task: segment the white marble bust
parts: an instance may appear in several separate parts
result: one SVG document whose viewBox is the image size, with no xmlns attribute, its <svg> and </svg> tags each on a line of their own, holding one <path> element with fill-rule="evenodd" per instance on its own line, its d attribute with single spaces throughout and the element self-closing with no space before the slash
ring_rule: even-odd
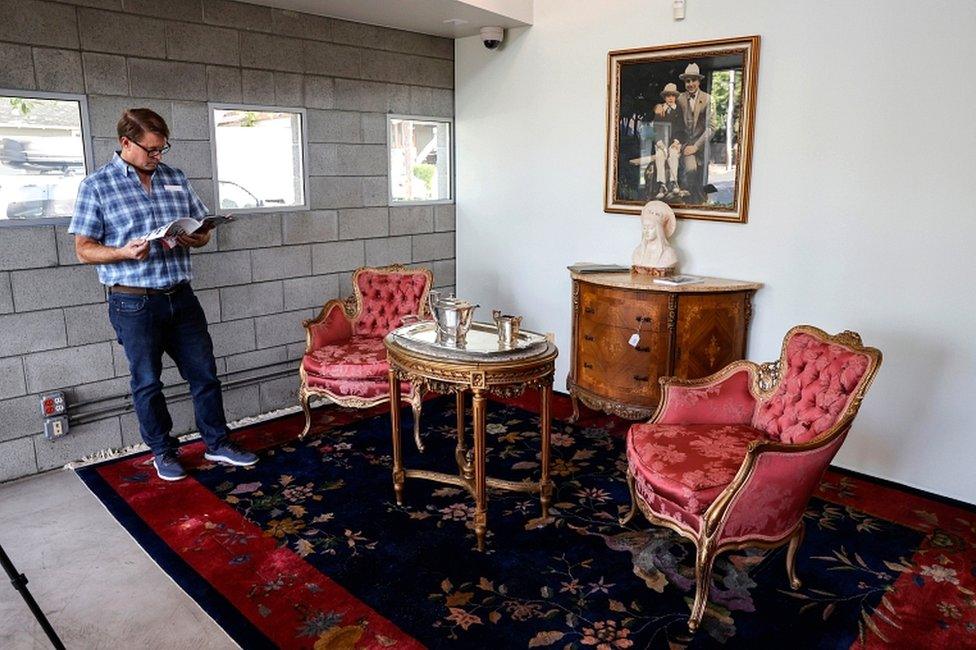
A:
<svg viewBox="0 0 976 650">
<path fill-rule="evenodd" d="M 674 273 L 678 260 L 674 250 L 667 241 L 674 233 L 676 226 L 676 218 L 673 209 L 665 202 L 656 200 L 646 203 L 641 212 L 642 240 L 632 254 L 632 272 L 659 276 L 665 276 Z"/>
</svg>

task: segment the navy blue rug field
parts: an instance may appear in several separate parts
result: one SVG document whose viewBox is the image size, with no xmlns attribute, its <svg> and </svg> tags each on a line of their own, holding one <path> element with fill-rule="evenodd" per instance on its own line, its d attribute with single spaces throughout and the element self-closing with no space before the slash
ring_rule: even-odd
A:
<svg viewBox="0 0 976 650">
<path fill-rule="evenodd" d="M 739 647 L 847 648 L 872 630 L 864 624 L 888 605 L 882 602 L 926 536 L 920 531 L 825 500 L 813 499 L 806 515 L 806 537 L 798 557 L 798 572 L 805 585 L 796 593 L 789 588 L 785 570 L 785 549 L 724 553 L 716 563 L 710 605 L 697 635 L 689 636 L 686 626 L 694 585 L 694 548 L 669 530 L 650 526 L 640 517 L 624 528 L 616 520 L 629 507 L 622 439 L 609 434 L 620 421 L 598 420 L 606 426 L 577 426 L 555 421 L 553 431 L 554 523 L 539 529 L 532 525 L 540 513 L 538 499 L 526 494 L 490 491 L 487 552 L 477 553 L 472 525 L 473 499 L 462 489 L 417 479 L 407 480 L 404 507 L 396 506 L 391 482 L 389 415 L 334 419 L 320 414 L 317 431 L 305 441 L 290 440 L 260 451 L 261 463 L 250 469 L 199 463 L 191 479 L 260 530 L 264 541 L 294 554 L 418 642 L 431 648 L 611 648 Z M 517 480 L 536 478 L 538 470 L 538 416 L 521 408 L 493 402 L 488 410 L 488 475 Z M 403 446 L 406 468 L 456 471 L 453 458 L 456 436 L 453 397 L 425 402 L 422 419 L 426 453 L 420 454 L 406 434 Z M 353 629 L 340 602 L 330 611 L 305 612 L 293 635 L 294 643 L 275 642 L 296 647 L 355 647 L 399 645 L 394 637 L 378 635 L 368 644 L 341 645 L 336 631 Z M 260 580 L 238 586 L 252 599 L 262 591 L 292 589 L 294 580 L 263 573 Z M 198 601 L 220 596 L 199 588 L 200 577 L 186 567 L 168 572 L 179 582 L 193 580 L 192 594 Z M 117 503 L 113 512 L 124 523 L 133 516 Z M 411 431 L 410 409 L 403 410 L 404 431 Z M 262 426 L 294 426 L 291 418 Z M 239 563 L 253 559 L 241 550 Z"/>
</svg>

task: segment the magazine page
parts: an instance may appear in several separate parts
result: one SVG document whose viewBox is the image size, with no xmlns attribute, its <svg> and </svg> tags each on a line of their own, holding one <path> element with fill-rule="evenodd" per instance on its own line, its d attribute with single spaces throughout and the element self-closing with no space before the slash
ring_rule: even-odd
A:
<svg viewBox="0 0 976 650">
<path fill-rule="evenodd" d="M 226 222 L 233 221 L 233 215 L 214 215 L 206 217 L 201 221 L 188 217 L 177 219 L 155 229 L 143 237 L 148 241 L 160 239 L 163 246 L 168 251 L 178 244 L 177 237 L 182 234 L 191 234 L 202 228 L 206 231 Z"/>
<path fill-rule="evenodd" d="M 228 214 L 226 215 L 213 215 L 205 217 L 202 222 L 202 225 L 212 229 L 222 224 L 235 220 L 232 214 Z"/>
</svg>

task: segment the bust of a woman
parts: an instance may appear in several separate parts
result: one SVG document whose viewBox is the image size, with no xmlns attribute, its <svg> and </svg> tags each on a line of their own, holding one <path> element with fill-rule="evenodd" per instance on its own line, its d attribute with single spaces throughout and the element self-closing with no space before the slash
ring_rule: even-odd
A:
<svg viewBox="0 0 976 650">
<path fill-rule="evenodd" d="M 655 200 L 647 203 L 641 211 L 642 239 L 632 255 L 632 272 L 661 276 L 671 275 L 675 272 L 678 260 L 674 250 L 667 241 L 674 233 L 676 226 L 675 212 L 667 203 Z"/>
</svg>

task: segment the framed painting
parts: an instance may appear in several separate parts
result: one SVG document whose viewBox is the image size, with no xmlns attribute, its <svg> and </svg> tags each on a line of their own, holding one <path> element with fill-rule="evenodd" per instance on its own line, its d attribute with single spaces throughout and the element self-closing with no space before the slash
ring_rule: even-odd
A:
<svg viewBox="0 0 976 650">
<path fill-rule="evenodd" d="M 649 200 L 662 200 L 670 205 L 678 217 L 744 223 L 747 219 L 760 38 L 756 35 L 733 38 L 614 51 L 608 54 L 607 146 L 604 203 L 605 212 L 637 214 Z"/>
</svg>

